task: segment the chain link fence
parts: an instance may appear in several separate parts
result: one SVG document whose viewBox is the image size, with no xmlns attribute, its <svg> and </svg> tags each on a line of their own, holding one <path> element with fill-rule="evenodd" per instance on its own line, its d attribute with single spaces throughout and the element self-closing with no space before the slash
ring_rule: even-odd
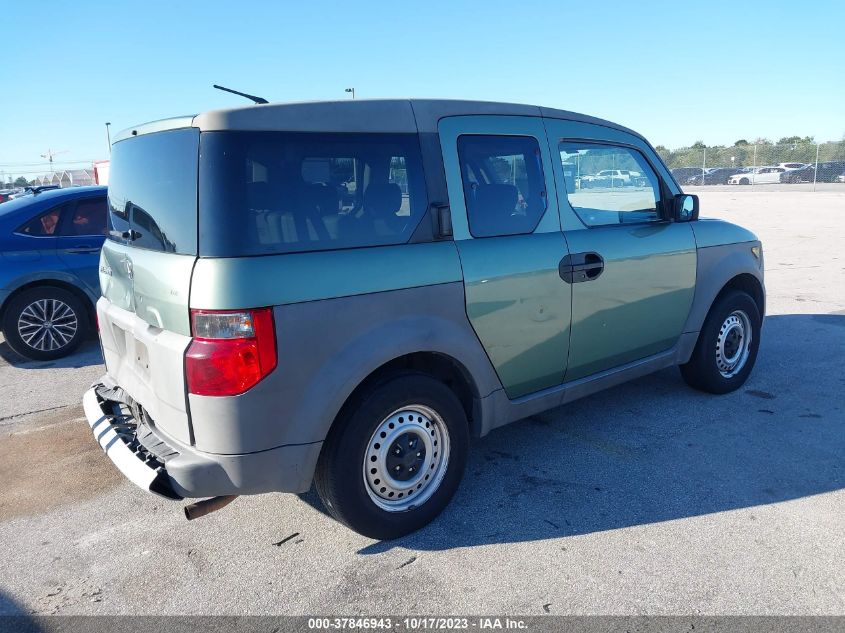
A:
<svg viewBox="0 0 845 633">
<path fill-rule="evenodd" d="M 681 185 L 762 185 L 811 183 L 814 190 L 819 183 L 841 183 L 845 192 L 845 141 L 818 143 L 809 138 L 796 139 L 792 142 L 777 144 L 762 140 L 752 143 L 741 141 L 732 146 L 706 146 L 702 143 L 697 143 L 691 147 L 670 150 L 662 146 L 657 147 L 658 152 Z"/>
</svg>

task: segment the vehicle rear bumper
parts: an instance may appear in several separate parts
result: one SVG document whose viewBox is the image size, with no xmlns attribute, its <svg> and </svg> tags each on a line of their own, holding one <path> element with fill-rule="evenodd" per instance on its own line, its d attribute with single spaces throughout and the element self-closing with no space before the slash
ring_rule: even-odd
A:
<svg viewBox="0 0 845 633">
<path fill-rule="evenodd" d="M 255 453 L 227 455 L 205 453 L 165 437 L 153 427 L 138 421 L 120 395 L 122 390 L 97 381 L 83 396 L 83 409 L 95 438 L 116 467 L 131 481 L 144 490 L 171 499 L 280 492 L 302 493 L 309 490 L 322 442 L 280 447 Z"/>
</svg>

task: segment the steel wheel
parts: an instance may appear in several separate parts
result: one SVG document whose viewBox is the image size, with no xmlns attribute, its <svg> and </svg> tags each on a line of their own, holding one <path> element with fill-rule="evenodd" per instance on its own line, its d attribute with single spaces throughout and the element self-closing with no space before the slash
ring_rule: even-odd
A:
<svg viewBox="0 0 845 633">
<path fill-rule="evenodd" d="M 752 327 L 748 316 L 743 310 L 735 310 L 725 319 L 720 328 L 716 343 L 716 363 L 721 375 L 729 379 L 741 371 L 748 359 L 752 338 Z"/>
<path fill-rule="evenodd" d="M 59 350 L 69 345 L 74 338 L 79 327 L 79 323 L 77 315 L 71 307 L 62 300 L 49 298 L 51 299 L 39 299 L 27 305 L 20 314 L 17 325 L 18 335 L 25 344 L 35 350 L 42 352 L 50 352 Z"/>
<path fill-rule="evenodd" d="M 396 411 L 384 419 L 370 438 L 363 466 L 363 474 L 366 490 L 370 498 L 378 507 L 389 512 L 403 512 L 423 503 L 435 493 L 441 483 L 448 466 L 450 443 L 449 432 L 442 418 L 433 409 L 420 405 L 410 405 Z"/>
</svg>

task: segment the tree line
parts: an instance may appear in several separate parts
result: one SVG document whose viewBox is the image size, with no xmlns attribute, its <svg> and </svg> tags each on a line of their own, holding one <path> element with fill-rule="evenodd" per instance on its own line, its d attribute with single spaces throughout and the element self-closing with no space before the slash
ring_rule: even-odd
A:
<svg viewBox="0 0 845 633">
<path fill-rule="evenodd" d="M 792 136 L 780 138 L 776 143 L 762 137 L 750 142 L 745 139 L 738 140 L 731 146 L 718 145 L 707 146 L 701 140 L 688 147 L 671 150 L 659 144 L 655 149 L 670 169 L 681 167 L 700 167 L 704 166 L 739 167 L 776 164 L 782 162 L 814 163 L 818 152 L 818 161 L 845 160 L 845 141 L 818 144 L 812 136 Z"/>
</svg>

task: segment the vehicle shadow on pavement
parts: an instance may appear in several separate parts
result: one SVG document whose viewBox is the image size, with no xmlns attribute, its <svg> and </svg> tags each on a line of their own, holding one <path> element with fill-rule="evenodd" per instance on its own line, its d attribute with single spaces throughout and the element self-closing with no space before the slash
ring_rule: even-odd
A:
<svg viewBox="0 0 845 633">
<path fill-rule="evenodd" d="M 418 550 L 439 550 L 480 545 L 566 537 L 782 502 L 845 488 L 845 315 L 775 315 L 766 319 L 757 365 L 745 387 L 729 395 L 716 396 L 695 391 L 685 385 L 676 369 L 666 370 L 511 425 L 473 442 L 463 485 L 442 515 L 427 528 L 396 541 L 376 543 L 358 551 L 362 554 L 380 553 L 396 546 Z M 313 494 L 306 501 L 320 504 Z"/>
<path fill-rule="evenodd" d="M 36 633 L 43 630 L 33 618 L 29 614 L 27 610 L 16 602 L 7 594 L 0 590 L 0 633 L 5 633 L 6 631 L 18 633 Z"/>
<path fill-rule="evenodd" d="M 50 361 L 40 361 L 27 359 L 17 353 L 0 337 L 0 358 L 13 367 L 27 369 L 47 369 L 51 368 L 62 369 L 73 369 L 102 364 L 103 360 L 99 344 L 94 338 L 84 341 L 76 351 L 65 357 Z"/>
</svg>

